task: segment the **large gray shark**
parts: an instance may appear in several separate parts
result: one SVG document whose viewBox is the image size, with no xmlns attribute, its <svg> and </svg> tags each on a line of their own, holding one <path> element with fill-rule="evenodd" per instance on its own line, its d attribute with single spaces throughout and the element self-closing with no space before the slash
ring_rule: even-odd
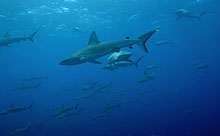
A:
<svg viewBox="0 0 220 136">
<path fill-rule="evenodd" d="M 19 36 L 13 37 L 9 36 L 9 35 L 8 31 L 4 36 L 2 40 L 0 40 L 0 47 L 3 46 L 9 47 L 9 43 L 10 44 L 18 42 L 27 40 L 27 39 L 33 42 L 33 39 L 36 34 L 39 30 L 37 30 L 29 36 Z"/>
<path fill-rule="evenodd" d="M 6 115 L 13 114 L 13 113 L 27 110 L 32 110 L 32 108 L 34 104 L 33 103 L 28 106 L 18 107 L 14 107 L 16 106 L 12 105 L 8 108 L 7 109 L 0 112 L 0 115 Z"/>
<path fill-rule="evenodd" d="M 133 45 L 136 44 L 140 47 L 143 51 L 148 52 L 147 48 L 146 48 L 145 44 L 150 37 L 156 32 L 157 32 L 160 27 L 157 27 L 157 28 L 149 32 L 144 34 L 138 38 L 136 39 L 129 39 L 128 37 L 125 39 L 112 41 L 104 42 L 100 42 L 97 37 L 95 32 L 93 31 L 91 34 L 90 39 L 87 46 L 77 51 L 70 56 L 66 59 L 59 63 L 61 65 L 76 65 L 81 64 L 87 62 L 89 62 L 97 64 L 102 64 L 95 59 L 97 59 L 113 52 L 119 52 L 121 48 L 128 47 L 132 48 Z"/>
<path fill-rule="evenodd" d="M 184 17 L 186 18 L 190 18 L 199 19 L 197 20 L 201 21 L 201 17 L 205 14 L 206 14 L 206 11 L 205 11 L 202 13 L 198 15 L 199 14 L 194 14 L 194 13 L 189 11 L 185 9 L 179 9 L 174 12 L 177 16 L 176 20 L 178 20 Z"/>
<path fill-rule="evenodd" d="M 31 124 L 31 122 L 29 122 L 24 128 L 14 129 L 10 131 L 7 135 L 8 136 L 13 136 L 18 135 L 26 131 L 27 131 Z"/>
</svg>

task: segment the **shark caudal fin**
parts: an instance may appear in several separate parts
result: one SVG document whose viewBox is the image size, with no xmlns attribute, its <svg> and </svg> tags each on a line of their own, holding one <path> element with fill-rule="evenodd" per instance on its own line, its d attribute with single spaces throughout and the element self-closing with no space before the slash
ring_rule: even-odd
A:
<svg viewBox="0 0 220 136">
<path fill-rule="evenodd" d="M 29 36 L 28 36 L 27 40 L 28 39 L 33 42 L 35 41 L 33 39 L 34 37 L 37 33 L 39 30 L 40 29 L 37 30 Z"/>
<path fill-rule="evenodd" d="M 152 35 L 160 29 L 160 27 L 157 27 L 157 28 L 149 32 L 144 34 L 139 37 L 138 38 L 139 42 L 137 43 L 140 48 L 144 51 L 148 53 L 148 50 L 145 44 Z"/>
<path fill-rule="evenodd" d="M 38 89 L 41 84 L 41 82 L 37 84 L 33 87 L 36 89 L 37 91 Z"/>
<path fill-rule="evenodd" d="M 27 122 L 29 123 L 25 126 L 25 130 L 29 129 L 31 124 L 31 122 Z"/>
<path fill-rule="evenodd" d="M 202 16 L 206 14 L 208 12 L 206 11 L 202 12 L 198 17 L 198 20 L 201 21 Z"/>
<path fill-rule="evenodd" d="M 32 106 L 33 108 L 34 103 L 31 104 L 25 108 L 32 111 Z"/>
<path fill-rule="evenodd" d="M 138 67 L 139 62 L 143 59 L 144 56 L 141 56 L 141 57 L 137 59 L 137 60 L 133 62 L 136 67 Z"/>
</svg>

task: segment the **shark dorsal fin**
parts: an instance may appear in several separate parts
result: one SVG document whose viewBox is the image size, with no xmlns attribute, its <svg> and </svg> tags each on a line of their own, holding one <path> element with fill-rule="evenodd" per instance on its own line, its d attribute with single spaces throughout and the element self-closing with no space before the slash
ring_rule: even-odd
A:
<svg viewBox="0 0 220 136">
<path fill-rule="evenodd" d="M 99 41 L 95 32 L 96 31 L 92 31 L 91 36 L 90 34 L 90 38 L 88 44 L 90 45 L 94 44 L 98 44 L 99 42 Z"/>
<path fill-rule="evenodd" d="M 7 38 L 10 37 L 8 32 L 6 33 L 5 34 L 3 38 Z"/>
</svg>

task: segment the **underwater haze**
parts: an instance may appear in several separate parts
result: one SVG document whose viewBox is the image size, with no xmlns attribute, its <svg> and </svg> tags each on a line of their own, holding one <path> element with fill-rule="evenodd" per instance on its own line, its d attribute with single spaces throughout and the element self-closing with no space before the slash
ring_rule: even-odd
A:
<svg viewBox="0 0 220 136">
<path fill-rule="evenodd" d="M 220 136 L 220 70 L 220 0 L 0 0 L 0 114 L 0 136 Z"/>
</svg>

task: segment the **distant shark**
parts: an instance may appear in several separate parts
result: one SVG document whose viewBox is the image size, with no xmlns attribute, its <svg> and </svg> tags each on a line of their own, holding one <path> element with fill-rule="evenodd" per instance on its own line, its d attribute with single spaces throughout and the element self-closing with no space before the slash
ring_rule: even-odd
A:
<svg viewBox="0 0 220 136">
<path fill-rule="evenodd" d="M 32 108 L 34 104 L 33 103 L 28 106 L 18 107 L 14 107 L 16 106 L 12 105 L 8 108 L 2 111 L 0 111 L 0 115 L 8 115 L 18 112 L 28 110 L 32 110 Z"/>
<path fill-rule="evenodd" d="M 102 64 L 95 59 L 97 59 L 113 52 L 119 52 L 121 48 L 128 47 L 132 48 L 133 45 L 136 44 L 140 47 L 143 51 L 148 52 L 147 48 L 146 48 L 145 44 L 150 37 L 156 32 L 158 31 L 160 27 L 157 27 L 157 28 L 149 32 L 144 34 L 137 39 L 129 39 L 129 37 L 125 38 L 126 39 L 112 41 L 104 42 L 100 42 L 97 37 L 96 33 L 94 31 L 92 32 L 87 46 L 81 49 L 74 53 L 66 59 L 59 63 L 61 65 L 70 65 L 68 66 L 81 64 L 87 62 L 88 62 L 96 64 Z"/>
<path fill-rule="evenodd" d="M 2 46 L 9 47 L 9 43 L 10 44 L 18 42 L 27 40 L 27 39 L 33 42 L 33 39 L 35 35 L 36 35 L 39 30 L 37 30 L 29 36 L 21 36 L 11 37 L 8 32 L 6 33 L 2 39 L 1 41 L 0 39 L 0 48 Z"/>
<path fill-rule="evenodd" d="M 194 13 L 189 11 L 185 9 L 179 9 L 174 12 L 177 16 L 176 20 L 178 20 L 185 17 L 186 18 L 190 18 L 199 19 L 197 20 L 201 21 L 201 17 L 205 14 L 206 14 L 206 11 L 205 11 L 200 14 L 194 14 Z"/>
<path fill-rule="evenodd" d="M 40 83 L 37 84 L 33 86 L 24 86 L 26 85 L 22 84 L 23 85 L 15 89 L 13 89 L 13 91 L 17 91 L 21 90 L 21 91 L 25 90 L 34 89 L 38 90 L 39 86 L 42 84 Z"/>
<path fill-rule="evenodd" d="M 31 124 L 31 122 L 30 122 L 23 128 L 13 129 L 6 135 L 8 136 L 12 136 L 19 135 L 24 132 L 28 130 Z"/>
</svg>

